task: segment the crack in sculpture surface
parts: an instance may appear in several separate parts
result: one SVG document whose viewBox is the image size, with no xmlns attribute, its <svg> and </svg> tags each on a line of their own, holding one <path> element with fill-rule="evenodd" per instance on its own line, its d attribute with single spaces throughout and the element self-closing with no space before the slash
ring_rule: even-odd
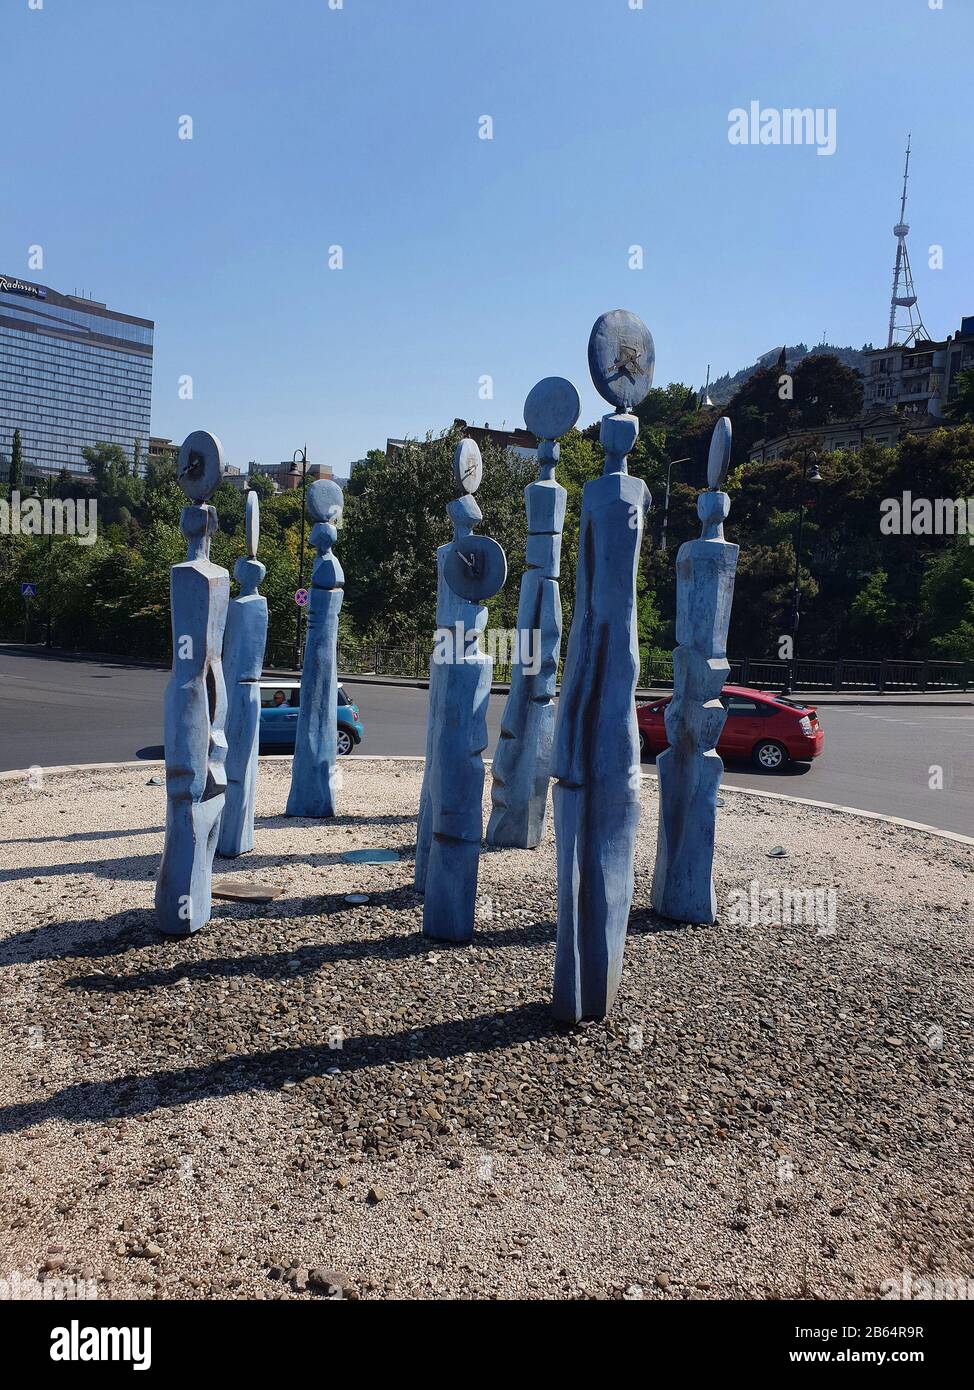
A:
<svg viewBox="0 0 974 1390">
<path fill-rule="evenodd" d="M 332 551 L 345 502 L 340 486 L 329 479 L 314 481 L 307 490 L 306 507 L 315 522 L 308 539 L 317 552 L 311 578 L 300 699 L 290 788 L 285 811 L 288 816 L 332 817 L 336 814 L 337 772 L 337 648 L 339 615 L 343 599 L 344 572 Z"/>
<path fill-rule="evenodd" d="M 480 638 L 489 617 L 484 602 L 501 588 L 506 577 L 506 558 L 496 541 L 472 532 L 483 516 L 472 494 L 480 483 L 481 463 L 476 444 L 467 438 L 457 446 L 453 473 L 467 494 L 451 502 L 446 509 L 455 529 L 452 542 L 438 548 L 437 635 L 431 660 L 426 758 L 419 810 L 414 884 L 424 895 L 423 933 L 430 938 L 460 942 L 469 941 L 474 934 L 478 869 L 483 826 L 484 751 L 488 741 L 486 714 L 493 669 L 493 659 L 482 650 Z"/>
<path fill-rule="evenodd" d="M 654 352 L 651 334 L 638 317 L 616 310 L 596 321 L 589 343 L 589 361 L 595 386 L 617 410 L 603 418 L 600 437 L 606 455 L 603 475 L 583 488 L 575 601 L 556 724 L 552 765 L 558 900 L 553 1006 L 554 1017 L 570 1023 L 604 1016 L 612 1007 L 621 975 L 625 936 L 633 892 L 635 842 L 639 816 L 640 767 L 634 697 L 639 665 L 636 617 L 636 577 L 645 516 L 652 500 L 644 482 L 628 474 L 626 458 L 638 435 L 638 418 L 629 412 L 645 397 L 652 382 Z"/>
<path fill-rule="evenodd" d="M 697 509 L 702 524 L 700 538 L 683 543 L 677 554 L 677 617 L 673 696 L 664 713 L 669 747 L 657 757 L 660 803 L 656 860 L 651 891 L 652 908 L 661 916 L 684 922 L 713 923 L 718 905 L 712 877 L 716 816 L 716 800 L 724 766 L 715 749 L 727 715 L 719 697 L 729 675 L 726 649 L 739 547 L 724 540 L 723 523 L 729 512 L 730 498 L 720 490 L 730 462 L 731 424 L 725 416 L 715 426 L 708 465 L 709 489 L 698 496 Z"/>
<path fill-rule="evenodd" d="M 246 533 L 248 556 L 235 562 L 234 575 L 240 587 L 240 595 L 229 603 L 224 642 L 224 673 L 228 695 L 226 776 L 227 783 L 217 851 L 223 857 L 235 857 L 254 848 L 254 819 L 259 747 L 260 711 L 260 685 L 268 626 L 267 599 L 256 591 L 266 574 L 265 566 L 256 559 L 259 531 L 259 501 L 256 492 L 248 492 L 246 506 Z"/>
<path fill-rule="evenodd" d="M 555 718 L 555 696 L 562 631 L 562 615 L 559 584 L 561 544 L 567 493 L 553 477 L 560 453 L 556 439 L 574 426 L 580 408 L 577 390 L 563 378 L 546 378 L 535 386 L 525 402 L 524 415 L 527 428 L 538 437 L 539 480 L 524 489 L 527 523 L 526 569 L 521 581 L 517 621 L 517 641 L 509 692 L 501 722 L 501 734 L 492 764 L 491 809 L 486 840 L 494 845 L 535 848 L 542 839 L 546 821 Z"/>
<path fill-rule="evenodd" d="M 204 926 L 211 914 L 212 867 L 224 804 L 227 747 L 224 729 L 227 703 L 221 656 L 229 593 L 229 571 L 210 562 L 210 541 L 218 526 L 216 510 L 206 502 L 218 484 L 223 471 L 222 446 L 216 437 L 198 430 L 187 437 L 179 452 L 178 483 L 194 505 L 182 508 L 179 528 L 189 544 L 187 560 L 171 568 L 171 603 L 173 666 L 163 702 L 167 800 L 165 843 L 155 888 L 156 915 L 163 933 L 184 936 Z"/>
</svg>

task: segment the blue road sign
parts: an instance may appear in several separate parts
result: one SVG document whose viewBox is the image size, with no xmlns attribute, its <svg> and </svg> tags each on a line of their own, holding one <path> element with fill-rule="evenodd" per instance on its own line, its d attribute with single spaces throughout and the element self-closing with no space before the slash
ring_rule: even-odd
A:
<svg viewBox="0 0 974 1390">
<path fill-rule="evenodd" d="M 21 594 L 25 599 L 37 597 L 37 584 L 34 582 L 21 582 L 20 589 Z"/>
</svg>

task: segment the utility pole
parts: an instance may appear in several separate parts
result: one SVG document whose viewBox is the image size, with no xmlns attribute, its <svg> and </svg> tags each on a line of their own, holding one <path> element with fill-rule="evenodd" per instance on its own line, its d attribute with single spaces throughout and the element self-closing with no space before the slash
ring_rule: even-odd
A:
<svg viewBox="0 0 974 1390">
<path fill-rule="evenodd" d="M 666 537 L 668 514 L 671 486 L 671 472 L 674 466 L 691 461 L 688 456 L 670 461 L 667 469 L 661 530 L 660 549 L 664 554 L 667 548 Z"/>
<path fill-rule="evenodd" d="M 799 514 L 796 540 L 791 619 L 791 654 L 787 667 L 783 694 L 790 695 L 794 689 L 795 666 L 800 618 L 800 591 L 799 587 L 801 552 L 805 506 L 806 482 L 821 482 L 822 480 L 814 455 L 805 450 L 802 457 L 802 469 Z"/>
</svg>

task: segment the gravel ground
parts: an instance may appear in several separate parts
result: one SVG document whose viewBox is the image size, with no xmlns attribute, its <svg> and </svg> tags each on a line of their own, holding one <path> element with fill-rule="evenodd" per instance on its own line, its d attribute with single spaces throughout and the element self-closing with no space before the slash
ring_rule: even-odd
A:
<svg viewBox="0 0 974 1390">
<path fill-rule="evenodd" d="M 394 1298 L 875 1298 L 890 1278 L 974 1278 L 969 1132 L 974 848 L 864 819 L 723 792 L 715 870 L 721 905 L 734 889 L 835 888 L 836 925 L 735 924 L 726 910 L 716 927 L 673 928 L 647 910 L 656 831 L 656 780 L 645 778 L 636 893 L 620 999 L 609 1021 L 567 1032 L 549 1021 L 555 888 L 552 831 L 538 852 L 486 851 L 481 862 L 478 938 L 472 948 L 423 943 L 420 900 L 410 888 L 420 764 L 345 761 L 344 814 L 329 824 L 283 818 L 289 763 L 262 763 L 256 852 L 217 871 L 279 884 L 285 896 L 264 907 L 218 902 L 210 925 L 191 939 L 163 939 L 153 927 L 152 888 L 162 840 L 165 788 L 146 784 L 153 767 L 47 776 L 39 787 L 0 783 L 0 975 L 4 1067 L 0 1073 L 0 1279 L 92 1280 L 99 1297 Z M 342 862 L 345 849 L 397 848 L 400 862 L 373 866 Z M 367 905 L 348 905 L 348 892 L 369 893 Z"/>
</svg>

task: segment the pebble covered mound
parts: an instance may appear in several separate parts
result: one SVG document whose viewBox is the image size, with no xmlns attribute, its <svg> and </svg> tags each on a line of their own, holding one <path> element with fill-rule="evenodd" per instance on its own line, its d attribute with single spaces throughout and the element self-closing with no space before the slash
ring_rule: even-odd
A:
<svg viewBox="0 0 974 1390">
<path fill-rule="evenodd" d="M 967 1277 L 974 1266 L 970 1180 L 974 849 L 919 832 L 724 790 L 714 866 L 723 919 L 714 927 L 673 927 L 647 909 L 656 833 L 656 779 L 645 777 L 634 903 L 621 993 L 610 1021 L 567 1031 L 548 1018 L 556 905 L 552 828 L 539 851 L 484 850 L 475 945 L 450 947 L 421 939 L 422 902 L 410 887 L 421 763 L 345 759 L 341 816 L 329 823 L 285 819 L 289 761 L 262 760 L 255 853 L 217 864 L 217 876 L 260 878 L 285 890 L 269 905 L 217 902 L 211 924 L 190 939 L 163 939 L 154 926 L 151 891 L 162 844 L 166 794 L 151 765 L 0 783 L 2 1069 L 0 1073 L 0 1279 L 88 1281 L 102 1298 L 728 1298 L 877 1298 L 903 1277 Z M 724 906 L 755 880 L 759 890 L 835 889 L 835 927 L 766 921 L 737 925 Z M 342 852 L 375 846 L 399 851 L 396 863 L 346 863 Z"/>
</svg>

